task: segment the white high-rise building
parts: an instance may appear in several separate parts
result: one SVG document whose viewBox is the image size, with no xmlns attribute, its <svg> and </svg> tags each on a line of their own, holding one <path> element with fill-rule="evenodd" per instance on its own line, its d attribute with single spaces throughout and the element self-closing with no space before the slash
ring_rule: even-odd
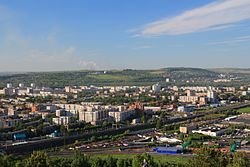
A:
<svg viewBox="0 0 250 167">
<path fill-rule="evenodd" d="M 24 87 L 24 84 L 23 83 L 19 83 L 19 87 L 22 88 Z"/>
<path fill-rule="evenodd" d="M 210 89 L 207 93 L 207 97 L 212 99 L 216 98 L 216 92 L 211 90 Z"/>
<path fill-rule="evenodd" d="M 158 82 L 157 84 L 152 85 L 152 91 L 156 93 L 160 92 L 161 88 L 161 86 Z"/>
<path fill-rule="evenodd" d="M 12 88 L 12 84 L 11 83 L 7 83 L 7 88 Z"/>
<path fill-rule="evenodd" d="M 30 87 L 31 86 L 33 88 L 37 87 L 36 86 L 35 83 L 31 83 Z"/>
<path fill-rule="evenodd" d="M 186 90 L 187 96 L 195 96 L 195 91 L 191 90 L 187 89 L 189 90 Z"/>
</svg>

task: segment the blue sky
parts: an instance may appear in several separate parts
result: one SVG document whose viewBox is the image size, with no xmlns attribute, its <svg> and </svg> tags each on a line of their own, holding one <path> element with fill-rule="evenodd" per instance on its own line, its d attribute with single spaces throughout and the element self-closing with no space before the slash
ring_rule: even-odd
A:
<svg viewBox="0 0 250 167">
<path fill-rule="evenodd" d="M 0 71 L 43 71 L 89 69 L 123 69 L 127 68 L 140 69 L 155 69 L 167 67 L 200 67 L 204 68 L 231 67 L 250 68 L 250 0 L 145 0 L 52 0 L 38 0 L 34 1 L 26 0 L 0 0 Z"/>
</svg>

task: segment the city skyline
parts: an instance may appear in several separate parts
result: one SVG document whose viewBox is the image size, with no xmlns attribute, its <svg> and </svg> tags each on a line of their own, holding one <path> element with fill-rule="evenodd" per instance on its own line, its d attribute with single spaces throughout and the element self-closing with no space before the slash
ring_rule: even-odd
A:
<svg viewBox="0 0 250 167">
<path fill-rule="evenodd" d="M 71 2 L 58 0 L 52 2 L 47 0 L 41 1 L 14 1 L 0 0 L 0 71 L 55 71 L 88 69 L 95 70 L 118 69 L 156 69 L 168 67 L 184 67 L 217 68 L 230 67 L 249 68 L 250 34 L 250 0 L 209 0 L 199 1 L 191 0 L 185 1 L 181 0 L 173 1 L 167 0 L 125 1 L 108 0 L 104 2 L 93 0 L 75 1 Z"/>
</svg>

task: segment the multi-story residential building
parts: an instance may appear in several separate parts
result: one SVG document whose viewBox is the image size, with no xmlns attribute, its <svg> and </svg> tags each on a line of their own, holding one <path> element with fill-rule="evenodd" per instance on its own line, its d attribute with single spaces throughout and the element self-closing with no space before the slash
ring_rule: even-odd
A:
<svg viewBox="0 0 250 167">
<path fill-rule="evenodd" d="M 94 125 L 98 124 L 109 118 L 108 112 L 109 111 L 105 109 L 100 107 L 91 107 L 90 106 L 86 107 L 83 111 L 79 111 L 79 120 L 82 121 L 89 122 Z"/>
<path fill-rule="evenodd" d="M 8 111 L 8 116 L 15 116 L 16 115 L 16 111 L 14 106 L 9 106 Z"/>
<path fill-rule="evenodd" d="M 246 96 L 250 95 L 250 91 L 242 91 L 242 96 Z"/>
<path fill-rule="evenodd" d="M 61 117 L 57 117 L 52 119 L 53 123 L 54 123 L 58 125 L 69 125 L 67 124 L 71 123 L 71 117 L 69 116 L 59 116 Z"/>
<path fill-rule="evenodd" d="M 17 124 L 20 120 L 18 119 L 14 119 L 1 117 L 0 120 L 0 128 L 8 128 L 16 126 Z"/>
<path fill-rule="evenodd" d="M 159 93 L 161 89 L 161 85 L 158 83 L 153 85 L 152 86 L 152 91 L 155 93 Z"/>
<path fill-rule="evenodd" d="M 3 90 L 5 95 L 10 96 L 14 95 L 15 93 L 15 89 L 14 89 L 10 87 L 8 88 L 4 88 Z"/>
<path fill-rule="evenodd" d="M 28 92 L 27 88 L 19 87 L 21 88 L 17 88 L 16 90 L 16 94 L 20 96 L 25 95 L 29 94 L 28 93 Z"/>
<path fill-rule="evenodd" d="M 199 97 L 199 105 L 206 105 L 208 102 L 208 98 L 206 97 Z"/>
<path fill-rule="evenodd" d="M 54 104 L 57 106 L 61 108 L 67 110 L 65 111 L 69 111 L 73 110 L 77 112 L 82 111 L 84 110 L 85 106 L 86 105 L 76 104 Z"/>
<path fill-rule="evenodd" d="M 12 84 L 11 83 L 7 83 L 6 87 L 8 88 L 12 88 Z"/>
<path fill-rule="evenodd" d="M 192 90 L 198 92 L 203 92 L 207 91 L 207 87 L 202 87 L 196 86 L 198 87 L 181 87 L 182 90 Z"/>
<path fill-rule="evenodd" d="M 195 96 L 195 91 L 193 90 L 188 89 L 187 91 L 186 89 L 187 96 Z"/>
<path fill-rule="evenodd" d="M 189 125 L 187 126 L 180 126 L 179 130 L 180 132 L 186 134 L 191 133 L 193 132 L 191 131 L 196 129 L 196 126 L 194 125 Z"/>
<path fill-rule="evenodd" d="M 135 115 L 135 110 L 115 110 L 113 111 L 109 111 L 109 116 L 117 122 L 124 121 L 128 119 L 133 115 Z"/>
<path fill-rule="evenodd" d="M 179 101 L 185 103 L 195 103 L 199 101 L 199 97 L 197 96 L 179 96 Z"/>
<path fill-rule="evenodd" d="M 211 99 L 217 98 L 216 97 L 216 92 L 212 90 L 208 90 L 207 93 L 207 97 Z"/>
</svg>

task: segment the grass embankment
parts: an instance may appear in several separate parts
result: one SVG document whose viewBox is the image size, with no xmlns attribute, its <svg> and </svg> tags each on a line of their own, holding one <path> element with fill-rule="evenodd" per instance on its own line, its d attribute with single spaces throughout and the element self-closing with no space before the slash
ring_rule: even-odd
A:
<svg viewBox="0 0 250 167">
<path fill-rule="evenodd" d="M 225 117 L 225 114 L 209 114 L 203 117 L 203 118 L 207 120 L 207 119 L 211 120 L 212 119 L 222 118 Z"/>
<path fill-rule="evenodd" d="M 250 107 L 243 107 L 245 108 L 241 108 L 237 110 L 237 113 L 241 114 L 244 113 L 250 113 Z"/>
<path fill-rule="evenodd" d="M 101 81 L 107 81 L 105 82 L 111 81 L 115 82 L 119 81 L 123 81 L 130 82 L 134 80 L 136 78 L 132 76 L 121 75 L 117 75 L 105 74 L 106 75 L 102 74 L 104 75 L 88 75 L 89 78 L 91 78 Z"/>
</svg>

